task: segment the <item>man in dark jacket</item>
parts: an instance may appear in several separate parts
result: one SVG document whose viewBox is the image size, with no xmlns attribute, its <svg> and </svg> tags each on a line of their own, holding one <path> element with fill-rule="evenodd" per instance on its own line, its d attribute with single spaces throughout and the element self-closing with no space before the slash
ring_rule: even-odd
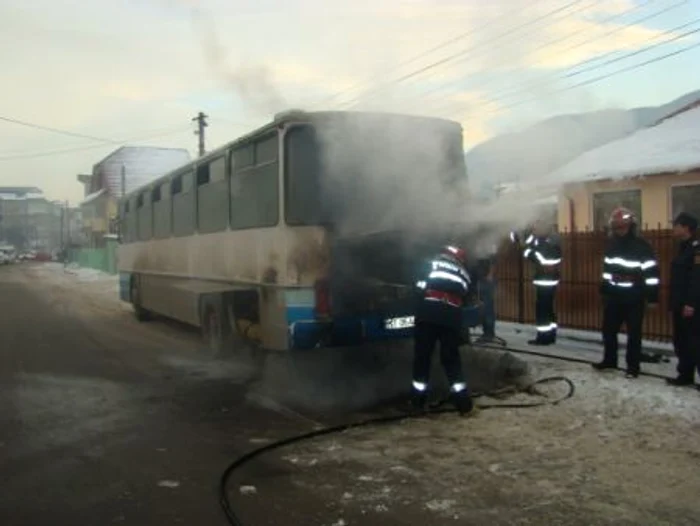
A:
<svg viewBox="0 0 700 526">
<path fill-rule="evenodd" d="M 674 237 L 679 241 L 679 249 L 671 264 L 670 283 L 670 296 L 669 307 L 672 312 L 674 349 L 678 359 L 677 369 L 678 377 L 666 381 L 671 385 L 689 386 L 694 384 L 696 367 L 700 373 L 700 310 L 700 242 L 696 237 L 699 220 L 689 213 L 680 213 L 673 222 Z"/>
<path fill-rule="evenodd" d="M 601 293 L 604 303 L 603 324 L 604 356 L 602 361 L 592 365 L 596 370 L 617 369 L 618 355 L 618 334 L 624 322 L 627 329 L 626 373 L 628 378 L 635 378 L 639 375 L 642 358 L 641 344 L 643 321 L 647 304 L 658 305 L 659 277 L 659 269 L 655 254 L 650 244 L 638 235 L 636 219 L 630 209 L 618 208 L 611 214 L 610 225 L 613 235 L 605 248 L 601 286 Z"/>
<path fill-rule="evenodd" d="M 476 343 L 492 343 L 496 342 L 506 344 L 496 336 L 495 331 L 496 320 L 495 297 L 496 282 L 495 275 L 495 270 L 496 258 L 498 250 L 498 246 L 492 246 L 490 252 L 477 260 L 474 272 L 477 278 L 479 299 L 483 303 L 482 322 L 482 329 L 483 333 Z"/>
<path fill-rule="evenodd" d="M 471 279 L 465 268 L 466 258 L 463 250 L 453 246 L 446 246 L 442 252 L 430 262 L 421 280 L 416 283 L 419 295 L 415 319 L 412 403 L 415 409 L 423 409 L 427 399 L 432 354 L 437 342 L 440 342 L 441 362 L 450 383 L 453 400 L 461 414 L 470 413 L 474 406 L 463 373 L 459 351 L 462 323 L 462 311 L 470 294 Z"/>
</svg>

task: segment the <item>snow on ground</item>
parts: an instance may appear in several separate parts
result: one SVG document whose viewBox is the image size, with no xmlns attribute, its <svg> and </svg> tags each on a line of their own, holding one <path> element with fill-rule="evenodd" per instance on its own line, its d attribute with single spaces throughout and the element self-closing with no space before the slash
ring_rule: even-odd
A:
<svg viewBox="0 0 700 526">
<path fill-rule="evenodd" d="M 700 393 L 692 389 L 674 389 L 655 379 L 626 380 L 620 373 L 596 373 L 587 366 L 540 360 L 534 363 L 539 377 L 564 374 L 576 383 L 576 397 L 557 406 L 529 409 L 483 410 L 474 417 L 465 419 L 452 415 L 415 420 L 380 428 L 363 428 L 285 449 L 279 457 L 290 466 L 290 482 L 301 490 L 315 492 L 321 501 L 335 502 L 346 518 L 358 518 L 347 524 L 362 524 L 361 517 L 389 514 L 386 523 L 393 523 L 391 515 L 429 517 L 430 524 L 537 524 L 587 525 L 592 524 L 698 524 L 700 481 L 696 471 L 700 453 Z M 564 388 L 554 386 L 545 388 L 555 397 Z M 262 500 L 269 497 L 260 483 L 257 490 Z M 484 398 L 480 403 L 500 403 Z"/>
<path fill-rule="evenodd" d="M 31 266 L 31 270 L 37 277 L 51 280 L 55 282 L 59 282 L 64 285 L 74 285 L 91 293 L 111 298 L 118 302 L 119 298 L 119 289 L 118 276 L 105 273 L 95 269 L 81 267 L 75 264 L 65 265 L 61 263 L 49 262 Z"/>
</svg>

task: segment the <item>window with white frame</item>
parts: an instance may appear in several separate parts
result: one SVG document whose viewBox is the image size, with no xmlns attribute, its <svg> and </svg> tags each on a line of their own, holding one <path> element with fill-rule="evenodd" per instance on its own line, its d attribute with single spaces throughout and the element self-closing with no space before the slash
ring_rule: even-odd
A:
<svg viewBox="0 0 700 526">
<path fill-rule="evenodd" d="M 672 186 L 670 190 L 671 198 L 671 221 L 681 212 L 686 212 L 691 214 L 700 219 L 700 183 L 695 184 Z"/>
<path fill-rule="evenodd" d="M 641 190 L 637 189 L 602 192 L 592 194 L 593 208 L 594 230 L 601 230 L 607 228 L 611 212 L 619 207 L 625 207 L 632 211 L 636 216 L 638 223 L 643 224 L 641 197 Z"/>
</svg>

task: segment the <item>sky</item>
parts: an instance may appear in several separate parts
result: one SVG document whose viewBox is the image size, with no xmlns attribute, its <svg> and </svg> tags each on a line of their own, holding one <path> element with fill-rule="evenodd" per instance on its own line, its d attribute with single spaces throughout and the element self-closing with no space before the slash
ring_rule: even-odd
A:
<svg viewBox="0 0 700 526">
<path fill-rule="evenodd" d="M 660 105 L 699 88 L 700 47 L 626 72 L 618 71 L 696 44 L 700 33 L 685 34 L 700 28 L 700 0 L 373 0 L 90 0 L 0 0 L 0 62 L 3 67 L 0 102 L 0 185 L 39 186 L 49 198 L 79 203 L 84 193 L 76 178 L 122 144 L 186 148 L 195 156 L 197 144 L 192 118 L 201 110 L 210 117 L 205 139 L 210 149 L 248 133 L 285 109 L 370 109 L 440 116 L 463 123 L 466 149 L 501 133 L 518 130 L 553 115 L 602 109 Z M 75 137 L 6 121 L 10 119 L 80 135 Z"/>
</svg>

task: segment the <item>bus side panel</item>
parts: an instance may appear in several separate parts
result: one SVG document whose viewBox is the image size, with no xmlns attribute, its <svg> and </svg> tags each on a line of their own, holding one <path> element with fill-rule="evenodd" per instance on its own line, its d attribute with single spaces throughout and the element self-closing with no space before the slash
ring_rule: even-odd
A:
<svg viewBox="0 0 700 526">
<path fill-rule="evenodd" d="M 161 315 L 170 318 L 195 326 L 200 326 L 199 301 L 201 293 L 201 288 L 197 286 L 197 280 L 186 278 L 177 278 L 164 276 L 146 275 L 140 275 L 141 299 L 143 308 Z"/>
<path fill-rule="evenodd" d="M 319 343 L 321 335 L 321 324 L 315 319 L 315 294 L 313 289 L 309 288 L 303 289 L 293 289 L 285 291 L 285 306 L 286 322 L 288 334 L 288 347 L 291 349 L 308 349 L 316 347 Z"/>
<path fill-rule="evenodd" d="M 289 342 L 287 336 L 288 327 L 287 314 L 285 307 L 285 290 L 271 287 L 261 287 L 259 294 L 260 310 L 260 320 L 262 332 L 262 344 L 265 349 L 272 350 L 283 351 L 289 349 Z"/>
</svg>

